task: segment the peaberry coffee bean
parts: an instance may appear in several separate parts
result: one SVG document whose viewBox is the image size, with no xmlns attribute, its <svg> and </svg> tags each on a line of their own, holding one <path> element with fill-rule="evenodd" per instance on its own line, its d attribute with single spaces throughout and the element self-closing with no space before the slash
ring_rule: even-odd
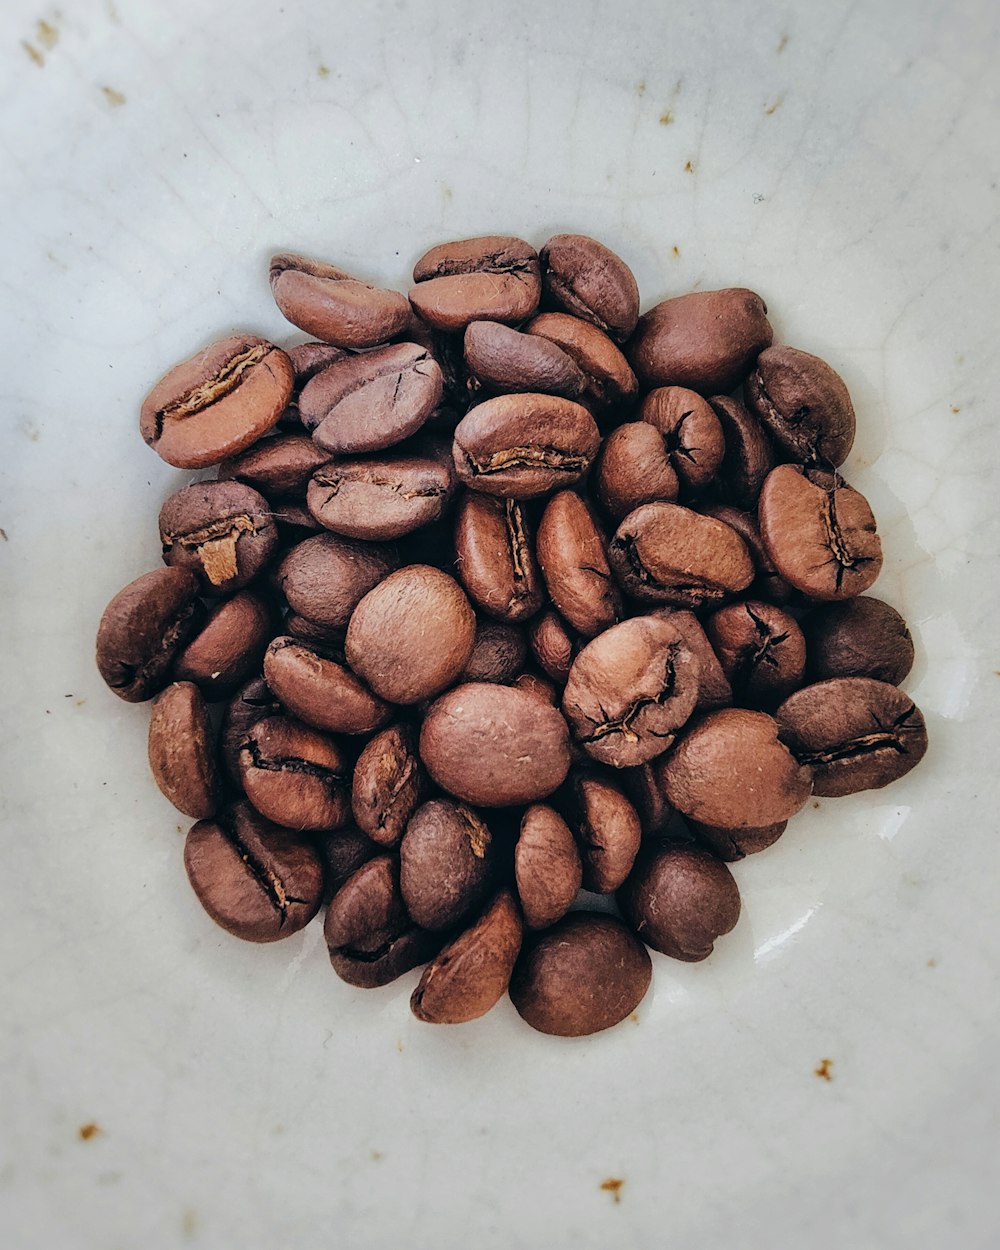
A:
<svg viewBox="0 0 1000 1250">
<path fill-rule="evenodd" d="M 593 324 L 617 342 L 626 340 L 635 329 L 639 312 L 639 290 L 632 271 L 614 252 L 593 238 L 577 234 L 558 234 L 549 239 L 540 252 L 545 301 Z"/>
<path fill-rule="evenodd" d="M 255 578 L 271 558 L 277 546 L 277 532 L 268 501 L 251 487 L 239 482 L 197 482 L 176 492 L 165 501 L 159 515 L 159 530 L 164 562 L 169 566 L 187 568 L 196 573 L 209 593 L 223 593 L 239 589 Z"/>
<path fill-rule="evenodd" d="M 745 389 L 747 404 L 757 415 L 778 445 L 798 462 L 833 467 L 843 464 L 853 445 L 856 425 L 855 412 L 846 386 L 838 374 L 823 360 L 800 350 L 781 345 L 767 348 L 758 358 L 754 369 L 747 379 Z"/>
<path fill-rule="evenodd" d="M 343 662 L 342 653 L 315 643 L 308 643 L 290 636 L 279 636 L 269 643 L 263 659 L 264 677 L 269 687 L 288 711 L 307 725 L 332 733 L 369 734 L 385 725 L 392 718 L 392 709 L 368 689 Z"/>
<path fill-rule="evenodd" d="M 616 768 L 635 766 L 665 752 L 693 711 L 698 693 L 698 664 L 679 631 L 667 620 L 638 616 L 610 628 L 587 645 L 572 662 L 561 706 L 576 740 L 590 757 Z"/>
<path fill-rule="evenodd" d="M 255 677 L 244 683 L 228 703 L 221 722 L 219 739 L 221 760 L 229 782 L 242 790 L 242 776 L 239 761 L 239 755 L 242 744 L 252 727 L 260 720 L 280 714 L 281 706 L 262 677 Z"/>
<path fill-rule="evenodd" d="M 352 807 L 354 818 L 361 830 L 380 846 L 393 846 L 399 843 L 409 820 L 420 801 L 425 785 L 425 777 L 417 752 L 417 734 L 412 726 L 397 723 L 372 737 L 361 752 L 354 769 L 352 791 Z"/>
<path fill-rule="evenodd" d="M 223 811 L 214 819 L 197 822 L 188 833 L 184 853 L 184 861 L 190 883 L 203 907 L 217 924 L 232 934 L 248 941 L 268 942 L 287 937 L 302 929 L 316 914 L 321 904 L 324 886 L 322 861 L 313 843 L 269 822 L 242 801 Z"/>
<path fill-rule="evenodd" d="M 283 315 L 293 324 L 319 339 L 342 348 L 368 348 L 385 342 L 400 332 L 410 320 L 408 302 L 401 293 L 375 287 L 330 264 L 291 253 L 278 253 L 270 259 L 270 284 L 275 301 Z"/>
<path fill-rule="evenodd" d="M 587 379 L 573 357 L 557 344 L 535 334 L 521 332 L 498 322 L 488 321 L 474 321 L 467 326 L 464 337 L 464 355 L 468 370 L 479 386 L 489 392 L 505 393 L 527 391 L 558 395 L 573 399 L 580 398 L 587 386 Z"/>
<path fill-rule="evenodd" d="M 560 686 L 565 685 L 574 659 L 579 650 L 579 640 L 569 632 L 568 627 L 556 611 L 549 610 L 532 620 L 528 626 L 529 644 L 535 658 L 548 677 Z"/>
<path fill-rule="evenodd" d="M 206 468 L 251 446 L 277 423 L 291 398 L 293 383 L 292 366 L 286 354 L 266 340 L 250 335 L 237 335 L 213 344 L 165 374 L 142 403 L 139 428 L 145 441 L 169 464 L 188 469 Z"/>
<path fill-rule="evenodd" d="M 787 604 L 797 598 L 797 593 L 777 572 L 766 550 L 761 536 L 755 509 L 751 513 L 729 505 L 712 505 L 700 509 L 703 513 L 730 526 L 743 538 L 756 568 L 756 577 L 750 588 L 754 598 L 763 599 L 776 604 Z"/>
<path fill-rule="evenodd" d="M 453 928 L 462 922 L 482 903 L 490 889 L 496 869 L 497 851 L 493 836 L 483 820 L 469 807 L 447 799 L 433 799 L 417 808 L 408 822 L 400 847 L 400 886 L 408 914 L 419 926 L 433 931 Z"/>
<path fill-rule="evenodd" d="M 548 502 L 538 527 L 537 556 L 549 595 L 559 612 L 576 631 L 587 638 L 594 637 L 620 620 L 622 613 L 621 597 L 612 576 L 606 553 L 607 544 L 589 507 L 577 493 L 566 490 L 553 495 Z"/>
<path fill-rule="evenodd" d="M 803 625 L 807 647 L 807 665 L 810 673 L 815 680 L 837 677 L 865 677 L 897 685 L 905 679 L 914 662 L 914 645 L 904 619 L 888 604 L 874 597 L 862 596 L 849 601 L 822 605 L 809 614 Z"/>
<path fill-rule="evenodd" d="M 642 831 L 638 812 L 612 777 L 591 772 L 577 772 L 569 778 L 565 804 L 567 818 L 579 845 L 583 871 L 583 887 L 589 891 L 605 894 L 612 893 L 622 885 L 631 870 L 640 846 Z"/>
<path fill-rule="evenodd" d="M 664 446 L 671 465 L 680 481 L 693 491 L 704 487 L 715 475 L 722 462 L 725 451 L 724 437 L 719 419 L 707 401 L 695 392 L 679 386 L 654 388 L 644 399 L 639 410 L 641 420 L 653 426 L 663 438 Z"/>
<path fill-rule="evenodd" d="M 766 710 L 771 709 L 802 684 L 805 669 L 806 653 L 805 639 L 796 620 L 780 608 L 759 600 L 748 600 L 721 608 L 705 621 L 705 631 L 731 685 L 735 701 L 744 706 Z"/>
<path fill-rule="evenodd" d="M 851 599 L 871 587 L 882 568 L 882 551 L 874 517 L 866 499 L 836 474 L 785 464 L 773 469 L 762 486 L 759 507 L 759 522 L 763 542 L 777 570 L 788 583 L 812 598 L 827 601 Z"/>
<path fill-rule="evenodd" d="M 462 682 L 494 682 L 504 685 L 512 682 L 522 669 L 527 653 L 527 641 L 524 630 L 515 625 L 497 621 L 477 620 L 473 648 L 468 662 L 461 676 Z"/>
<path fill-rule="evenodd" d="M 319 626 L 346 629 L 352 613 L 363 596 L 398 566 L 396 555 L 390 547 L 348 540 L 331 534 L 320 534 L 297 545 L 286 554 L 277 570 L 277 584 L 294 612 Z"/>
<path fill-rule="evenodd" d="M 684 609 L 661 608 L 653 611 L 650 615 L 666 619 L 676 628 L 690 648 L 698 665 L 698 692 L 695 711 L 708 711 L 733 704 L 733 690 L 702 624 L 692 612 Z"/>
<path fill-rule="evenodd" d="M 596 491 L 598 500 L 615 522 L 620 522 L 636 508 L 645 503 L 657 501 L 673 502 L 678 496 L 678 479 L 662 436 L 649 423 L 640 421 L 626 423 L 615 429 L 604 439 L 596 466 Z"/>
<path fill-rule="evenodd" d="M 324 831 L 334 830 L 345 825 L 350 817 L 348 768 L 344 754 L 331 738 L 284 716 L 276 716 L 259 721 L 251 727 L 241 745 L 240 766 L 243 788 L 250 802 L 262 815 L 290 829 Z"/>
<path fill-rule="evenodd" d="M 789 697 L 775 713 L 782 742 L 788 746 L 797 760 L 814 771 L 814 792 L 821 796 L 840 796 L 870 789 L 880 789 L 912 770 L 928 749 L 925 719 L 907 695 L 891 684 L 860 677 L 834 678 L 805 687 Z"/>
<path fill-rule="evenodd" d="M 552 706 L 558 706 L 560 699 L 560 693 L 559 689 L 552 680 L 542 673 L 533 669 L 527 669 L 519 674 L 510 684 L 515 688 L 531 695 Z"/>
<path fill-rule="evenodd" d="M 653 968 L 645 947 L 621 921 L 610 915 L 575 911 L 527 942 L 510 981 L 510 997 L 517 1011 L 530 1026 L 546 1034 L 561 1036 L 581 1036 L 595 1033 L 620 1023 L 635 1011 L 649 988 Z"/>
<path fill-rule="evenodd" d="M 509 236 L 485 236 L 434 246 L 418 260 L 413 271 L 414 286 L 409 291 L 410 304 L 419 317 L 437 331 L 462 332 L 472 321 L 489 320 L 514 324 L 524 321 L 537 310 L 541 292 L 539 262 L 535 250 L 523 240 Z"/>
<path fill-rule="evenodd" d="M 784 820 L 771 825 L 758 828 L 728 829 L 706 825 L 689 819 L 688 824 L 691 830 L 701 842 L 705 844 L 712 853 L 725 862 L 734 862 L 765 849 L 775 843 L 785 830 L 788 822 Z"/>
<path fill-rule="evenodd" d="M 314 471 L 329 459 L 329 455 L 304 433 L 283 433 L 260 440 L 245 451 L 221 462 L 218 472 L 219 482 L 230 480 L 241 482 L 259 492 L 269 500 L 304 497 L 308 483 Z"/>
<path fill-rule="evenodd" d="M 694 962 L 707 958 L 712 952 L 716 939 L 732 930 L 738 921 L 741 905 L 737 885 L 725 864 L 704 850 L 680 846 L 667 846 L 642 857 L 618 896 L 623 915 L 646 944 L 654 949 L 679 960 Z"/>
<path fill-rule="evenodd" d="M 340 888 L 359 868 L 377 855 L 381 848 L 356 828 L 348 827 L 326 835 L 316 840 L 324 865 L 325 885 L 324 902 L 328 904 L 333 896 Z"/>
<path fill-rule="evenodd" d="M 638 388 L 636 377 L 623 354 L 608 336 L 587 321 L 562 313 L 541 313 L 526 325 L 526 333 L 552 341 L 572 358 L 583 373 L 586 383 L 583 398 L 595 412 L 603 414 L 619 411 L 636 399 Z"/>
<path fill-rule="evenodd" d="M 491 616 L 513 623 L 523 621 L 537 613 L 544 600 L 544 588 L 536 560 L 534 531 L 519 501 L 466 492 L 460 499 L 456 510 L 455 539 L 458 573 L 469 595 L 476 605 Z"/>
<path fill-rule="evenodd" d="M 525 804 L 545 797 L 562 785 L 571 764 L 567 724 L 558 710 L 519 690 L 488 683 L 466 683 L 441 696 L 427 711 L 420 733 L 419 755 L 435 783 L 463 802 L 491 808 Z"/>
<path fill-rule="evenodd" d="M 528 929 L 544 929 L 555 923 L 568 911 L 582 885 L 583 873 L 580 852 L 569 826 L 553 808 L 542 804 L 533 804 L 524 811 L 514 852 L 515 881 L 525 924 Z"/>
<path fill-rule="evenodd" d="M 710 398 L 710 403 L 720 422 L 725 440 L 725 452 L 719 472 L 719 480 L 728 499 L 739 508 L 756 510 L 759 495 L 764 481 L 775 464 L 773 449 L 759 421 L 739 400 L 723 395 L 717 395 Z"/>
<path fill-rule="evenodd" d="M 195 819 L 206 819 L 215 813 L 221 797 L 221 786 L 215 759 L 213 734 L 206 705 L 197 687 L 190 683 L 180 682 L 166 687 L 154 705 L 148 734 L 148 760 L 153 777 L 164 796 L 181 812 Z"/>
<path fill-rule="evenodd" d="M 176 679 L 195 683 L 209 702 L 228 699 L 259 667 L 273 629 L 273 611 L 268 602 L 254 590 L 244 590 L 214 606 L 201 629 L 177 654 L 173 672 Z"/>
<path fill-rule="evenodd" d="M 96 637 L 96 663 L 101 676 L 112 691 L 127 702 L 139 702 L 150 698 L 166 685 L 176 655 L 200 624 L 199 581 L 192 573 L 184 569 L 160 568 L 143 575 L 118 592 L 104 610 Z"/>
<path fill-rule="evenodd" d="M 415 704 L 435 695 L 457 680 L 470 660 L 475 638 L 475 614 L 460 584 L 439 570 L 427 565 L 411 565 L 389 575 L 360 601 L 351 617 L 345 641 L 345 655 L 352 669 L 382 698 L 397 704 Z"/>
</svg>

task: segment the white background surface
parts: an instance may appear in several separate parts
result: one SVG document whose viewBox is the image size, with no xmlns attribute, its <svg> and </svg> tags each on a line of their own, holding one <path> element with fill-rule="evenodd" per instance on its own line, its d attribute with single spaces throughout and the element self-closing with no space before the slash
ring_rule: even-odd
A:
<svg viewBox="0 0 1000 1250">
<path fill-rule="evenodd" d="M 21 1247 L 463 1247 L 983 1248 L 997 1245 L 997 848 L 998 538 L 998 21 L 993 3 L 744 4 L 396 3 L 64 0 L 64 11 L 7 0 L 0 43 L 0 364 L 0 587 L 4 871 L 0 875 L 2 1066 L 0 1213 L 5 1246 Z M 272 948 L 243 945 L 212 926 L 188 891 L 181 861 L 183 827 L 145 774 L 146 708 L 122 705 L 99 684 L 91 653 L 102 606 L 122 584 L 159 561 L 154 519 L 161 499 L 184 480 L 143 446 L 136 428 L 137 402 L 165 367 L 234 327 L 288 335 L 267 291 L 265 258 L 277 247 L 308 251 L 405 290 L 411 263 L 431 242 L 488 231 L 519 232 L 539 244 L 559 228 L 596 233 L 631 262 L 647 304 L 695 286 L 751 285 L 766 297 L 780 338 L 827 357 L 846 377 L 859 408 L 860 438 L 845 471 L 876 509 L 888 558 L 877 590 L 908 615 L 920 653 L 908 687 L 927 715 L 932 747 L 921 769 L 887 791 L 809 806 L 776 848 L 736 867 L 745 915 L 708 964 L 688 967 L 655 956 L 654 988 L 633 1022 L 596 1038 L 564 1043 L 532 1034 L 505 1002 L 485 1020 L 450 1031 L 418 1025 L 406 1010 L 415 975 L 382 992 L 351 991 L 329 971 L 318 925 Z M 617 1204 L 601 1181 L 624 1179 Z"/>
</svg>

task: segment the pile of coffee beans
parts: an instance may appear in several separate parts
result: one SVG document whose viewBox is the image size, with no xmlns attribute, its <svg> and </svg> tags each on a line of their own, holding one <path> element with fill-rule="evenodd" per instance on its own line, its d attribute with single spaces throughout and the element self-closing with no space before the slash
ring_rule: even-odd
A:
<svg viewBox="0 0 1000 1250">
<path fill-rule="evenodd" d="M 738 921 L 741 897 L 727 863 L 772 845 L 807 799 L 882 787 L 909 772 L 927 749 L 923 716 L 899 687 L 914 659 L 907 625 L 890 605 L 867 595 L 883 563 L 872 509 L 838 472 L 854 441 L 855 413 L 843 380 L 820 358 L 774 342 L 763 299 L 745 288 L 691 293 L 662 301 L 640 318 L 638 286 L 626 263 L 597 240 L 567 233 L 536 249 L 518 237 L 490 236 L 437 245 L 418 260 L 409 296 L 370 285 L 330 264 L 289 253 L 272 258 L 269 281 L 280 312 L 314 340 L 283 349 L 250 333 L 223 338 L 168 372 L 141 405 L 142 438 L 171 466 L 218 471 L 175 492 L 158 516 L 164 564 L 124 588 L 106 608 L 97 636 L 97 665 L 110 688 L 130 703 L 153 698 L 148 761 L 162 793 L 194 821 L 183 856 L 190 882 L 207 913 L 232 935 L 260 943 L 290 936 L 325 909 L 325 936 L 334 970 L 350 985 L 375 988 L 426 964 L 410 1005 L 420 1020 L 453 1024 L 484 1015 L 507 991 L 521 1017 L 544 1033 L 581 1036 L 611 1026 L 632 1014 L 651 982 L 650 948 L 681 960 L 703 960 Z"/>
</svg>

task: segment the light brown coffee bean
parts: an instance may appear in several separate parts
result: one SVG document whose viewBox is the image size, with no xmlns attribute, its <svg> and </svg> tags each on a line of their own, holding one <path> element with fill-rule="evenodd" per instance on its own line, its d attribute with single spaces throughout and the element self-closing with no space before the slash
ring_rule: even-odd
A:
<svg viewBox="0 0 1000 1250">
<path fill-rule="evenodd" d="M 604 894 L 612 893 L 622 885 L 632 868 L 639 850 L 642 832 L 638 813 L 619 785 L 609 777 L 593 772 L 577 772 L 570 777 L 567 787 L 565 810 L 579 846 L 583 870 L 583 889 Z"/>
<path fill-rule="evenodd" d="M 634 871 L 618 895 L 623 914 L 641 939 L 654 949 L 679 960 L 694 962 L 707 958 L 712 952 L 717 938 L 731 931 L 737 923 L 741 908 L 739 892 L 735 881 L 725 865 L 706 851 L 694 847 L 668 846 L 641 857 Z"/>
<path fill-rule="evenodd" d="M 748 600 L 721 608 L 705 621 L 705 631 L 731 685 L 735 701 L 744 706 L 766 710 L 772 709 L 787 696 L 802 685 L 806 658 L 805 638 L 796 620 L 780 608 L 759 600 Z"/>
<path fill-rule="evenodd" d="M 153 708 L 148 734 L 148 756 L 150 768 L 157 785 L 166 798 L 181 812 L 195 819 L 206 819 L 215 813 L 221 799 L 221 785 L 215 759 L 213 736 L 207 708 L 196 685 L 180 681 L 168 686 L 158 698 Z"/>
<path fill-rule="evenodd" d="M 392 709 L 368 689 L 342 661 L 343 654 L 315 643 L 307 643 L 289 636 L 280 636 L 272 641 L 265 652 L 263 662 L 264 677 L 269 687 L 290 713 L 307 725 L 333 733 L 370 734 L 391 720 Z"/>
<path fill-rule="evenodd" d="M 780 605 L 796 601 L 799 594 L 777 572 L 766 550 L 761 536 L 755 508 L 750 512 L 728 505 L 712 505 L 699 509 L 706 515 L 727 524 L 743 538 L 755 566 L 757 576 L 749 589 L 752 597 Z"/>
<path fill-rule="evenodd" d="M 240 454 L 226 459 L 219 466 L 218 481 L 234 480 L 243 483 L 264 495 L 270 501 L 293 497 L 299 499 L 303 498 L 312 473 L 329 459 L 329 454 L 304 433 L 282 433 L 261 440 Z"/>
<path fill-rule="evenodd" d="M 272 607 L 262 595 L 252 590 L 244 590 L 212 608 L 203 627 L 177 654 L 173 674 L 176 680 L 194 682 L 210 702 L 230 698 L 259 668 L 274 626 Z"/>
<path fill-rule="evenodd" d="M 241 746 L 240 765 L 243 787 L 250 802 L 262 815 L 290 829 L 324 831 L 334 830 L 347 824 L 350 816 L 349 795 L 349 772 L 343 752 L 331 738 L 286 717 L 279 716 L 261 720 L 250 728 Z"/>
<path fill-rule="evenodd" d="M 638 390 L 638 382 L 626 358 L 608 336 L 588 321 L 560 312 L 539 314 L 526 325 L 526 332 L 546 339 L 556 344 L 576 362 L 587 382 L 582 396 L 597 414 L 608 414 L 621 411 L 635 400 Z"/>
<path fill-rule="evenodd" d="M 275 301 L 283 314 L 290 322 L 311 335 L 342 348 L 368 348 L 384 342 L 401 332 L 408 322 L 410 312 L 407 300 L 401 293 L 375 287 L 330 264 L 292 253 L 278 253 L 270 259 L 270 284 Z"/>
<path fill-rule="evenodd" d="M 96 661 L 100 675 L 113 692 L 127 702 L 139 702 L 150 698 L 166 685 L 176 654 L 200 625 L 202 613 L 198 599 L 199 581 L 191 572 L 183 569 L 160 568 L 143 575 L 118 592 L 103 611 L 96 638 Z"/>
<path fill-rule="evenodd" d="M 796 461 L 828 468 L 842 464 L 853 446 L 856 424 L 855 412 L 846 386 L 838 374 L 820 358 L 790 347 L 779 345 L 767 348 L 758 358 L 755 368 L 748 378 L 745 389 L 747 402 L 778 444 Z"/>
<path fill-rule="evenodd" d="M 371 738 L 359 756 L 354 770 L 352 793 L 352 810 L 359 827 L 375 842 L 382 846 L 393 846 L 399 843 L 409 820 L 421 799 L 426 780 L 417 752 L 417 733 L 410 725 L 398 724 L 385 729 Z"/>
<path fill-rule="evenodd" d="M 524 321 L 537 310 L 541 292 L 539 263 L 535 250 L 524 241 L 511 236 L 485 236 L 438 245 L 432 248 L 417 261 L 413 271 L 414 286 L 409 290 L 409 300 L 415 312 L 431 327 L 440 331 L 459 332 L 473 321 L 486 320 L 515 324 Z"/>
<path fill-rule="evenodd" d="M 164 562 L 169 566 L 187 568 L 198 575 L 207 593 L 227 593 L 241 588 L 253 580 L 269 561 L 277 546 L 277 532 L 268 501 L 254 489 L 240 482 L 197 482 L 176 492 L 165 501 L 159 513 L 159 530 Z"/>
<path fill-rule="evenodd" d="M 713 479 L 722 462 L 725 451 L 724 437 L 719 419 L 707 401 L 695 392 L 679 386 L 654 388 L 643 400 L 639 412 L 641 420 L 653 426 L 663 438 L 664 446 L 671 465 L 680 481 L 693 491 L 702 488 Z"/>
<path fill-rule="evenodd" d="M 587 505 L 579 495 L 571 491 L 562 491 L 552 496 L 547 504 L 538 528 L 537 549 L 538 559 L 549 595 L 559 611 L 572 627 L 585 637 L 593 637 L 617 622 L 622 616 L 621 598 L 611 573 L 606 554 L 606 540 Z"/>
<path fill-rule="evenodd" d="M 400 848 L 400 885 L 407 912 L 416 924 L 429 930 L 443 930 L 458 926 L 484 900 L 490 889 L 497 865 L 497 850 L 493 836 L 483 820 L 469 807 L 446 799 L 434 799 L 417 808 L 407 824 Z"/>
<path fill-rule="evenodd" d="M 455 539 L 458 573 L 468 593 L 477 606 L 490 615 L 512 623 L 523 621 L 537 612 L 544 601 L 544 588 L 536 560 L 534 532 L 521 503 L 465 491 L 456 508 Z"/>
<path fill-rule="evenodd" d="M 501 684 L 510 684 L 522 669 L 527 653 L 527 641 L 524 631 L 517 626 L 497 621 L 477 620 L 475 638 L 471 656 L 461 676 L 461 682 L 495 682 Z"/>
<path fill-rule="evenodd" d="M 277 583 L 293 611 L 318 626 L 345 630 L 359 600 L 399 565 L 395 552 L 389 547 L 349 540 L 330 534 L 320 534 L 297 545 L 286 554 L 277 570 Z"/>
<path fill-rule="evenodd" d="M 624 423 L 614 430 L 604 440 L 596 465 L 596 491 L 598 500 L 615 522 L 620 522 L 636 508 L 645 503 L 657 501 L 674 502 L 678 494 L 678 480 L 663 438 L 657 430 L 644 421 Z"/>
<path fill-rule="evenodd" d="M 496 393 L 533 392 L 559 395 L 572 399 L 580 398 L 587 385 L 587 379 L 572 356 L 555 343 L 532 333 L 523 333 L 498 322 L 474 321 L 467 326 L 464 337 L 464 355 L 468 371 L 484 391 Z"/>
<path fill-rule="evenodd" d="M 632 271 L 619 256 L 595 239 L 580 234 L 558 234 L 549 239 L 540 252 L 544 294 L 548 302 L 594 325 L 617 342 L 624 342 L 635 329 L 639 312 L 639 290 Z"/>
<path fill-rule="evenodd" d="M 760 491 L 764 481 L 775 464 L 775 456 L 769 440 L 757 418 L 738 400 L 727 396 L 715 395 L 709 401 L 720 422 L 725 440 L 725 452 L 718 476 L 725 495 L 736 507 L 756 511 Z"/>
<path fill-rule="evenodd" d="M 528 929 L 544 929 L 555 923 L 568 911 L 582 885 L 582 867 L 580 853 L 569 826 L 553 808 L 542 804 L 528 806 L 521 820 L 519 835 L 514 851 L 514 874 L 525 925 Z"/>
</svg>

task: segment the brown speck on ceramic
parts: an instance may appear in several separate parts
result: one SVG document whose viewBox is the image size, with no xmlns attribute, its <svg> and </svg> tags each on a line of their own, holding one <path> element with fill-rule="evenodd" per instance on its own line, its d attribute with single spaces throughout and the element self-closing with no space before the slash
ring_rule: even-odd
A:
<svg viewBox="0 0 1000 1250">
<path fill-rule="evenodd" d="M 674 119 L 673 113 L 669 109 L 662 112 L 659 118 L 659 125 L 668 125 L 673 123 Z"/>
<path fill-rule="evenodd" d="M 693 173 L 695 172 L 695 167 L 691 160 L 687 160 L 684 166 L 684 172 Z"/>
<path fill-rule="evenodd" d="M 646 89 L 646 84 L 644 80 L 638 83 L 636 87 L 636 93 L 640 98 L 645 95 Z"/>
<path fill-rule="evenodd" d="M 330 73 L 329 68 L 325 64 L 321 64 L 318 68 L 317 72 L 319 77 L 324 78 L 328 77 Z"/>
<path fill-rule="evenodd" d="M 9 541 L 9 537 L 4 529 L 0 528 L 0 541 L 7 542 Z"/>
<path fill-rule="evenodd" d="M 39 42 L 45 49 L 50 50 L 55 46 L 59 38 L 59 32 L 57 28 L 43 19 L 38 19 L 36 27 L 36 36 Z"/>
<path fill-rule="evenodd" d="M 786 34 L 782 34 L 776 49 L 776 53 L 779 54 L 783 52 L 789 41 L 789 36 Z"/>
<path fill-rule="evenodd" d="M 39 50 L 26 40 L 22 40 L 22 46 L 29 57 L 38 67 L 44 67 L 45 62 L 44 57 Z"/>
<path fill-rule="evenodd" d="M 101 90 L 104 95 L 106 100 L 111 107 L 120 107 L 126 103 L 126 96 L 114 88 L 109 86 L 102 86 Z"/>
<path fill-rule="evenodd" d="M 603 1181 L 600 1186 L 601 1190 L 611 1193 L 614 1202 L 617 1204 L 621 1202 L 621 1190 L 624 1184 L 624 1179 L 611 1177 Z"/>
<path fill-rule="evenodd" d="M 679 248 L 677 245 L 673 245 L 672 249 L 672 253 L 675 258 L 679 258 L 681 253 Z"/>
<path fill-rule="evenodd" d="M 822 1058 L 813 1073 L 818 1077 L 828 1082 L 833 1080 L 831 1070 L 833 1062 L 830 1058 Z"/>
<path fill-rule="evenodd" d="M 783 101 L 783 96 L 778 96 L 771 104 L 766 107 L 764 111 L 767 116 L 773 115 L 781 105 Z"/>
<path fill-rule="evenodd" d="M 89 1141 L 101 1134 L 102 1130 L 95 1122 L 88 1122 L 78 1128 L 78 1134 L 81 1140 L 85 1141 Z"/>
</svg>

